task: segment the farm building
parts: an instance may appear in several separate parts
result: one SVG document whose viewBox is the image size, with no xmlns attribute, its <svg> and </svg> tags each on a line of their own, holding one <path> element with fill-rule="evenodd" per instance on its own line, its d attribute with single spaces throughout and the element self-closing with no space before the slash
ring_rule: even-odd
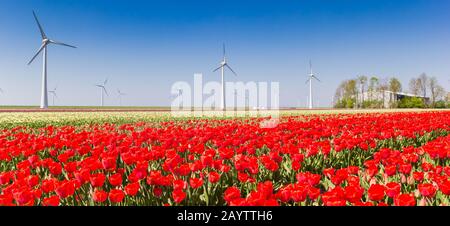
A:
<svg viewBox="0 0 450 226">
<path fill-rule="evenodd" d="M 382 90 L 380 91 L 364 92 L 362 96 L 360 93 L 357 97 L 357 105 L 361 105 L 363 101 L 372 100 L 378 101 L 382 101 L 382 104 L 383 108 L 390 108 L 394 102 L 400 101 L 402 99 L 406 97 L 417 97 L 425 100 L 425 103 L 428 104 L 430 103 L 430 98 L 424 96 L 401 92 L 394 92 L 386 90 Z"/>
</svg>

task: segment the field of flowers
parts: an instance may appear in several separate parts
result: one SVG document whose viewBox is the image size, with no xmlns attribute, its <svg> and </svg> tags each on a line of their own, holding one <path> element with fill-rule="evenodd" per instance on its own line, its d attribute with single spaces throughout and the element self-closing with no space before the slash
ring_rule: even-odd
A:
<svg viewBox="0 0 450 226">
<path fill-rule="evenodd" d="M 47 126 L 45 122 L 36 126 L 9 124 L 0 131 L 0 205 L 97 205 L 144 206 L 181 205 L 196 206 L 200 205 L 221 206 L 225 205 L 264 206 L 284 205 L 288 206 L 381 205 L 409 206 L 414 205 L 450 205 L 450 111 L 426 112 L 365 113 L 345 114 L 284 115 L 276 128 L 262 128 L 258 125 L 262 118 L 163 120 L 156 116 L 154 120 L 140 120 L 136 118 L 127 123 L 120 119 L 107 123 L 76 123 L 70 126 L 65 123 Z"/>
</svg>

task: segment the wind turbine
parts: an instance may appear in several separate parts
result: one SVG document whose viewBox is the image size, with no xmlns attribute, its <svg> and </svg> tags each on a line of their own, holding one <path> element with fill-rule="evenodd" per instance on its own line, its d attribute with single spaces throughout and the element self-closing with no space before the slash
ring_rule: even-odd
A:
<svg viewBox="0 0 450 226">
<path fill-rule="evenodd" d="M 228 64 L 226 57 L 225 44 L 223 44 L 223 59 L 221 62 L 219 67 L 212 72 L 215 72 L 220 69 L 221 69 L 221 106 L 221 110 L 225 110 L 226 106 L 225 99 L 225 83 L 224 79 L 225 73 L 224 75 L 225 69 L 226 66 L 236 77 L 237 75 L 233 70 Z"/>
<path fill-rule="evenodd" d="M 305 84 L 307 84 L 309 81 L 309 109 L 312 109 L 313 107 L 312 89 L 312 80 L 315 79 L 320 82 L 321 82 L 313 73 L 311 59 L 310 61 L 310 72 L 309 77 Z"/>
<path fill-rule="evenodd" d="M 125 93 L 123 93 L 119 90 L 121 89 L 117 89 L 119 101 L 120 106 L 122 106 L 122 96 L 128 95 Z"/>
<path fill-rule="evenodd" d="M 41 99 L 40 108 L 43 109 L 47 109 L 48 107 L 48 102 L 47 81 L 47 47 L 49 44 L 53 44 L 65 46 L 73 48 L 77 48 L 74 46 L 70 45 L 60 42 L 49 39 L 46 35 L 34 11 L 33 10 L 33 15 L 35 19 L 41 34 L 42 39 L 42 43 L 41 46 L 38 51 L 29 62 L 28 65 L 30 65 L 39 54 L 43 51 L 43 63 L 42 80 L 41 95 Z"/>
<path fill-rule="evenodd" d="M 55 106 L 55 98 L 57 98 L 57 94 L 56 93 L 57 87 L 56 87 L 52 90 L 48 91 L 48 93 L 52 94 L 52 105 Z"/>
<path fill-rule="evenodd" d="M 101 94 L 101 105 L 103 108 L 104 104 L 104 93 L 108 96 L 109 96 L 107 91 L 105 87 L 108 81 L 108 79 L 104 79 L 106 80 L 102 83 L 104 84 L 100 84 L 94 85 L 99 88 L 100 88 Z"/>
</svg>

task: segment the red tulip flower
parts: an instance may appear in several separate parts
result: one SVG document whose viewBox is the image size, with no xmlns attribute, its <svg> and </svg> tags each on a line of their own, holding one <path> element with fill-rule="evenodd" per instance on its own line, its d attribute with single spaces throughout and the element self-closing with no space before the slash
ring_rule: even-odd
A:
<svg viewBox="0 0 450 226">
<path fill-rule="evenodd" d="M 113 203 L 118 203 L 122 202 L 125 197 L 125 195 L 123 191 L 119 189 L 112 189 L 109 193 L 108 198 L 109 196 L 109 200 Z"/>
<path fill-rule="evenodd" d="M 416 205 L 416 201 L 413 195 L 411 194 L 400 194 L 402 195 L 398 195 L 394 200 L 395 207 L 396 206 L 414 206 Z"/>
<path fill-rule="evenodd" d="M 368 190 L 368 196 L 370 200 L 375 201 L 379 201 L 383 199 L 385 195 L 385 187 L 382 185 L 377 184 L 372 184 Z"/>
</svg>

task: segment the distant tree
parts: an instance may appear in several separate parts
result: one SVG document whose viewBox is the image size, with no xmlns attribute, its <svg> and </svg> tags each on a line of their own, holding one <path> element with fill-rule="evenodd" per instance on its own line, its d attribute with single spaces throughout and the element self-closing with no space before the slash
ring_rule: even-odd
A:
<svg viewBox="0 0 450 226">
<path fill-rule="evenodd" d="M 427 73 L 423 73 L 419 76 L 418 80 L 419 78 L 419 84 L 418 84 L 420 88 L 421 91 L 421 95 L 424 97 L 428 96 L 427 95 L 427 88 L 429 81 L 429 79 L 427 75 L 425 74 Z"/>
<path fill-rule="evenodd" d="M 401 100 L 398 105 L 399 108 L 424 108 L 426 107 L 423 101 L 422 102 L 422 98 L 416 97 L 406 97 L 402 99 Z"/>
<path fill-rule="evenodd" d="M 354 79 L 350 79 L 352 80 L 348 80 L 344 89 L 346 94 L 345 96 L 349 99 L 353 99 L 353 103 L 356 103 L 357 99 L 357 81 Z M 353 106 L 351 107 L 356 107 L 356 104 L 352 104 Z"/>
<path fill-rule="evenodd" d="M 429 79 L 428 86 L 430 91 L 431 97 L 431 103 L 432 107 L 436 107 L 435 104 L 437 101 L 443 99 L 445 95 L 445 89 L 441 86 L 439 85 L 436 77 L 434 76 Z"/>
<path fill-rule="evenodd" d="M 447 102 L 443 100 L 439 100 L 435 102 L 434 108 L 448 108 L 450 107 L 448 102 Z"/>
<path fill-rule="evenodd" d="M 363 102 L 363 108 L 370 108 L 374 109 L 378 108 L 382 108 L 383 104 L 383 102 L 379 100 L 367 100 Z"/>
<path fill-rule="evenodd" d="M 336 91 L 335 96 L 336 102 L 335 107 L 340 108 L 352 108 L 356 106 L 355 97 L 357 93 L 357 81 L 353 79 L 349 80 L 347 80 L 342 82 L 338 87 Z"/>
<path fill-rule="evenodd" d="M 362 76 L 358 76 L 357 81 L 358 79 L 361 95 L 361 108 L 362 106 L 363 108 L 362 103 L 364 103 L 364 93 L 367 81 L 367 77 L 363 75 Z"/>
<path fill-rule="evenodd" d="M 412 78 L 409 83 L 409 92 L 410 92 L 415 95 L 419 95 L 420 91 L 421 82 L 420 79 Z"/>
<path fill-rule="evenodd" d="M 343 83 L 342 81 L 336 90 L 334 98 L 335 102 L 335 107 L 339 108 L 343 108 L 344 107 L 339 105 L 341 100 L 344 98 L 344 89 L 346 82 L 347 81 L 343 81 Z"/>
<path fill-rule="evenodd" d="M 401 82 L 397 79 L 397 78 L 393 77 L 389 80 L 389 90 L 394 93 L 401 92 L 402 88 Z M 395 98 L 394 100 L 390 99 L 391 107 L 397 107 L 397 101 Z M 389 96 L 392 97 L 392 95 Z"/>
<path fill-rule="evenodd" d="M 393 92 L 401 92 L 402 90 L 402 85 L 400 81 L 397 78 L 393 77 L 389 80 L 389 90 Z"/>
<path fill-rule="evenodd" d="M 380 91 L 382 95 L 383 108 L 384 106 L 385 98 L 385 94 L 388 89 L 389 89 L 388 80 L 386 79 L 381 79 L 381 81 L 379 81 L 378 88 L 379 92 Z"/>
<path fill-rule="evenodd" d="M 369 81 L 368 92 L 369 90 L 369 100 L 372 100 L 373 98 L 373 93 L 376 92 L 376 88 L 378 87 L 379 80 L 376 76 L 372 76 Z"/>
</svg>

